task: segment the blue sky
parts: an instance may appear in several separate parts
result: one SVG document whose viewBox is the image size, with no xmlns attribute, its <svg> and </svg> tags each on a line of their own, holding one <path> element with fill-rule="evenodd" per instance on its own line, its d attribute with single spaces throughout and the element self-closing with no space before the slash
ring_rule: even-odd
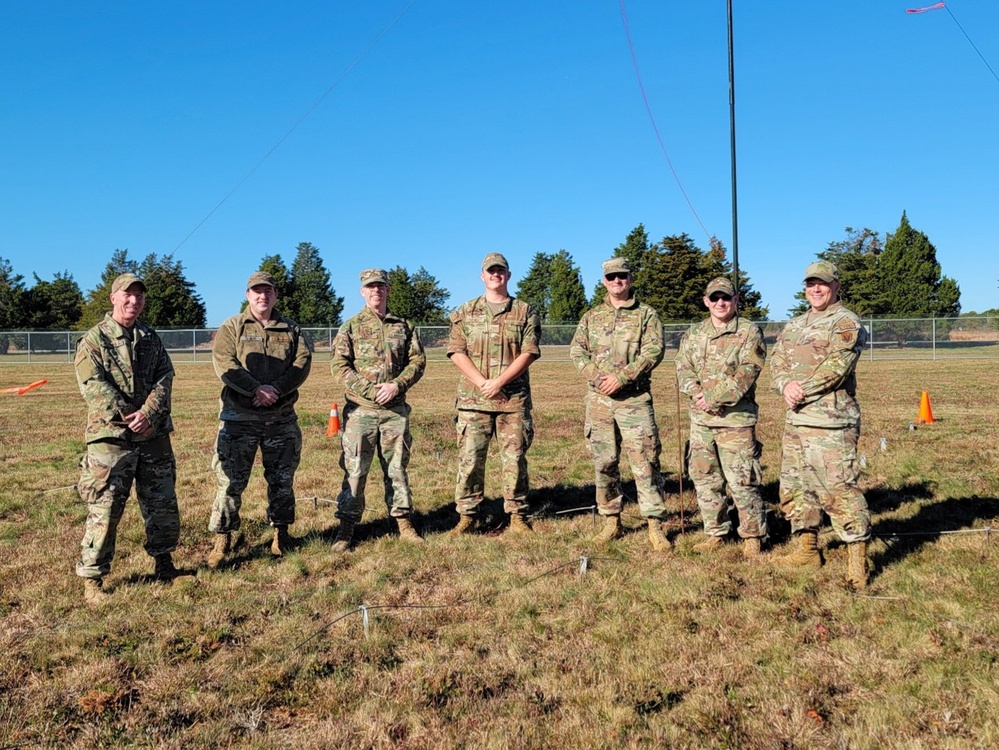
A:
<svg viewBox="0 0 999 750">
<path fill-rule="evenodd" d="M 369 266 L 427 268 L 459 303 L 480 293 L 479 264 L 486 251 L 501 250 L 511 261 L 515 285 L 537 251 L 568 250 L 582 269 L 588 292 L 599 278 L 599 264 L 641 222 L 654 240 L 686 231 L 703 248 L 709 240 L 687 205 L 661 153 L 639 91 L 617 0 L 417 0 L 298 127 L 189 239 L 183 241 L 406 7 L 411 0 L 351 2 L 36 2 L 0 7 L 0 253 L 28 280 L 68 269 L 84 291 L 92 289 L 115 248 L 127 248 L 133 258 L 174 252 L 208 306 L 210 325 L 238 311 L 246 278 L 265 254 L 281 253 L 289 264 L 299 241 L 317 244 L 350 315 L 362 306 L 356 274 Z M 935 244 L 944 273 L 958 279 L 965 311 L 999 307 L 997 235 L 999 84 L 946 10 L 908 16 L 904 11 L 930 2 L 849 0 L 831 3 L 735 0 L 740 262 L 777 320 L 790 308 L 805 265 L 849 226 L 892 231 L 903 212 Z M 732 247 L 725 1 L 626 0 L 627 17 L 649 104 L 684 189 L 708 232 Z M 965 0 L 947 5 L 994 70 L 999 70 L 999 3 Z"/>
</svg>

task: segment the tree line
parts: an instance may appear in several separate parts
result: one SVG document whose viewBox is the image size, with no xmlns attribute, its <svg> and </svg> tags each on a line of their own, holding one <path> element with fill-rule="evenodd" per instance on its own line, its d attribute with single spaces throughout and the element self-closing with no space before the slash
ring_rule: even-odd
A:
<svg viewBox="0 0 999 750">
<path fill-rule="evenodd" d="M 206 324 L 206 308 L 193 282 L 187 279 L 182 263 L 171 255 L 148 254 L 140 261 L 129 257 L 128 250 L 115 250 L 96 288 L 84 295 L 69 272 L 56 272 L 51 281 L 34 276 L 34 285 L 27 287 L 8 261 L 0 257 L 0 330 L 83 330 L 97 323 L 110 308 L 108 299 L 112 280 L 122 272 L 138 273 L 148 284 L 144 321 L 156 328 L 201 328 Z M 960 314 L 960 289 L 955 280 L 942 274 L 935 248 L 926 234 L 912 227 L 904 211 L 898 228 L 882 235 L 873 230 L 846 228 L 846 238 L 832 242 L 815 256 L 836 263 L 840 270 L 842 300 L 862 317 L 952 317 Z M 654 243 L 641 223 L 609 255 L 627 258 L 633 270 L 633 287 L 637 296 L 669 321 L 695 321 L 708 315 L 701 301 L 706 282 L 719 275 L 731 278 L 734 270 L 723 245 L 713 237 L 703 249 L 687 234 L 669 235 Z M 338 326 L 342 321 L 344 299 L 335 290 L 318 248 L 307 241 L 298 244 L 290 267 L 279 254 L 265 256 L 257 268 L 275 276 L 281 311 L 304 326 Z M 580 269 L 567 250 L 537 253 L 516 286 L 516 296 L 530 303 L 546 323 L 576 323 L 587 308 L 602 301 L 606 292 L 600 281 L 587 296 Z M 448 321 L 450 293 L 421 265 L 415 273 L 399 265 L 388 270 L 390 282 L 389 309 L 421 325 L 443 325 Z M 738 283 L 741 297 L 740 314 L 754 320 L 768 319 L 769 311 L 744 268 L 740 268 Z M 794 315 L 808 307 L 801 292 L 796 306 L 787 312 Z M 796 257 L 788 261 L 803 266 L 808 260 Z"/>
</svg>

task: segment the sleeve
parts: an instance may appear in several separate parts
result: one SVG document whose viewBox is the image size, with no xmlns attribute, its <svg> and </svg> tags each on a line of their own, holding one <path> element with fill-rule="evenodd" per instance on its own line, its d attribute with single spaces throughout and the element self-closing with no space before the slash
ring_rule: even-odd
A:
<svg viewBox="0 0 999 750">
<path fill-rule="evenodd" d="M 521 354 L 532 354 L 536 358 L 540 358 L 541 354 L 540 343 L 542 334 L 542 330 L 540 316 L 536 313 L 532 307 L 528 306 L 525 318 L 524 330 L 521 345 Z"/>
<path fill-rule="evenodd" d="M 813 401 L 822 395 L 837 389 L 853 371 L 861 354 L 866 341 L 866 333 L 860 323 L 846 315 L 835 321 L 829 332 L 829 348 L 828 353 L 806 380 L 802 381 L 801 386 L 805 393 L 805 404 Z"/>
<path fill-rule="evenodd" d="M 272 384 L 282 395 L 294 392 L 306 381 L 311 369 L 313 343 L 299 326 L 293 325 L 292 330 L 296 340 L 296 347 L 294 356 L 289 366 Z"/>
<path fill-rule="evenodd" d="M 168 354 L 160 338 L 151 330 L 148 335 L 155 337 L 157 362 L 150 391 L 140 409 L 152 426 L 158 429 L 166 420 L 170 414 L 171 404 L 172 384 L 175 372 Z"/>
<path fill-rule="evenodd" d="M 712 408 L 736 406 L 755 383 L 765 363 L 766 357 L 766 349 L 762 334 L 758 326 L 751 324 L 750 334 L 739 348 L 739 362 L 734 372 L 720 376 L 716 385 L 705 393 L 706 402 Z"/>
<path fill-rule="evenodd" d="M 576 329 L 570 345 L 570 358 L 577 370 L 584 377 L 586 381 L 592 383 L 597 379 L 600 373 L 593 361 L 593 356 L 590 349 L 589 332 L 589 325 L 590 313 L 586 312 L 582 317 Z"/>
<path fill-rule="evenodd" d="M 355 368 L 355 358 L 353 328 L 352 321 L 348 321 L 339 330 L 333 344 L 333 352 L 330 363 L 331 373 L 342 382 L 346 390 L 368 400 L 373 400 L 377 392 L 375 385 L 359 374 Z"/>
<path fill-rule="evenodd" d="M 635 358 L 615 374 L 624 386 L 636 380 L 641 376 L 652 371 L 662 360 L 664 355 L 663 336 L 663 327 L 658 315 L 652 308 L 648 308 L 643 320 L 640 346 Z"/>
<path fill-rule="evenodd" d="M 457 353 L 468 355 L 466 335 L 464 329 L 464 313 L 463 306 L 452 312 L 449 320 L 450 324 L 447 351 L 447 357 Z"/>
<path fill-rule="evenodd" d="M 246 396 L 252 396 L 261 383 L 249 373 L 237 356 L 237 330 L 238 320 L 231 318 L 223 322 L 217 332 L 213 344 L 213 365 L 217 375 L 225 385 Z"/>
<path fill-rule="evenodd" d="M 784 389 L 791 380 L 791 373 L 784 343 L 784 338 L 787 331 L 787 323 L 780 333 L 770 354 L 769 366 L 772 380 L 771 384 L 771 388 L 780 394 L 783 394 Z"/>
<path fill-rule="evenodd" d="M 696 326 L 692 326 L 682 337 L 675 361 L 677 381 L 679 390 L 693 400 L 702 389 L 700 380 L 693 361 L 693 346 L 691 342 Z"/>
<path fill-rule="evenodd" d="M 407 357 L 407 365 L 393 381 L 399 386 L 401 393 L 405 393 L 421 379 L 424 373 L 426 365 L 426 357 L 418 331 L 412 324 L 406 321 L 405 325 L 408 333 L 409 345 Z"/>
<path fill-rule="evenodd" d="M 102 413 L 104 421 L 121 421 L 123 413 L 132 411 L 129 401 L 113 383 L 103 365 L 102 359 L 99 355 L 99 341 L 95 341 L 89 333 L 79 340 L 74 364 L 79 387 L 90 411 Z"/>
</svg>

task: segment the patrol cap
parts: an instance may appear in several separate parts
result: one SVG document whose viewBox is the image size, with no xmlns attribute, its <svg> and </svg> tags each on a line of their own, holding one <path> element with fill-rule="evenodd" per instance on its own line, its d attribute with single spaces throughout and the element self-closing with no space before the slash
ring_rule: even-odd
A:
<svg viewBox="0 0 999 750">
<path fill-rule="evenodd" d="M 816 278 L 828 283 L 838 281 L 838 269 L 835 264 L 828 261 L 817 261 L 810 264 L 806 267 L 804 279 L 806 281 L 811 278 Z"/>
<path fill-rule="evenodd" d="M 509 271 L 509 265 L 505 257 L 501 253 L 495 252 L 490 252 L 483 258 L 482 269 L 484 271 L 493 266 L 500 266 Z"/>
<path fill-rule="evenodd" d="M 268 285 L 275 289 L 276 289 L 276 284 L 274 278 L 270 273 L 263 271 L 256 271 L 250 275 L 246 285 L 248 290 L 255 286 L 262 285 Z"/>
<path fill-rule="evenodd" d="M 133 273 L 122 273 L 112 281 L 111 292 L 113 294 L 121 290 L 126 290 L 133 284 L 139 284 L 145 293 L 147 288 L 143 280 Z"/>
<path fill-rule="evenodd" d="M 362 286 L 378 283 L 388 284 L 388 276 L 385 270 L 378 268 L 369 269 L 363 270 L 359 275 Z"/>
<path fill-rule="evenodd" d="M 615 257 L 602 262 L 602 271 L 604 275 L 612 273 L 626 273 L 630 275 L 632 271 L 629 260 L 623 257 Z"/>
<path fill-rule="evenodd" d="M 709 282 L 706 288 L 705 296 L 709 296 L 715 292 L 721 292 L 730 296 L 735 296 L 736 292 L 733 284 L 727 277 L 716 277 Z"/>
</svg>

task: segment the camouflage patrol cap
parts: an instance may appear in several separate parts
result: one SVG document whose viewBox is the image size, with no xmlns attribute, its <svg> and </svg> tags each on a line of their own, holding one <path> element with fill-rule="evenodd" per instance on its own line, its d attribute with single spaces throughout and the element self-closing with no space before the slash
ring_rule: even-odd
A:
<svg viewBox="0 0 999 750">
<path fill-rule="evenodd" d="M 493 266 L 500 266 L 509 271 L 509 265 L 505 257 L 501 253 L 495 252 L 490 252 L 483 258 L 482 269 L 484 271 Z"/>
<path fill-rule="evenodd" d="M 147 288 L 143 280 L 133 273 L 124 273 L 116 277 L 112 283 L 111 290 L 111 295 L 121 290 L 126 290 L 135 283 L 139 284 L 145 293 Z"/>
<path fill-rule="evenodd" d="M 804 278 L 805 281 L 812 278 L 816 278 L 828 283 L 838 281 L 838 269 L 835 264 L 828 261 L 817 261 L 810 264 L 806 267 Z"/>
<path fill-rule="evenodd" d="M 276 284 L 274 278 L 270 273 L 263 271 L 258 271 L 251 274 L 247 282 L 247 288 L 248 290 L 255 286 L 266 285 L 276 289 Z"/>
<path fill-rule="evenodd" d="M 705 295 L 710 297 L 711 294 L 715 292 L 721 292 L 730 296 L 735 296 L 736 292 L 733 284 L 727 277 L 716 277 L 709 282 L 706 288 Z"/>
<path fill-rule="evenodd" d="M 604 275 L 612 273 L 626 273 L 630 275 L 632 270 L 628 259 L 623 257 L 615 257 L 602 262 L 602 271 Z"/>
<path fill-rule="evenodd" d="M 362 286 L 378 283 L 388 284 L 388 276 L 385 270 L 378 268 L 369 269 L 363 270 L 359 275 Z"/>
</svg>

